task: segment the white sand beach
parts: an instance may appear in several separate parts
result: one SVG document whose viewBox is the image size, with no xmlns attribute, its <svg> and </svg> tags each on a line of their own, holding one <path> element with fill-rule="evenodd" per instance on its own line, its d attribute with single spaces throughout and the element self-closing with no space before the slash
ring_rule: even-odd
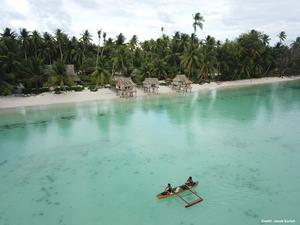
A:
<svg viewBox="0 0 300 225">
<path fill-rule="evenodd" d="M 48 92 L 37 95 L 33 95 L 28 97 L 16 96 L 4 96 L 0 97 L 0 109 L 21 107 L 32 106 L 37 106 L 55 104 L 69 103 L 73 103 L 87 101 L 96 101 L 107 100 L 120 99 L 113 90 L 106 88 L 102 88 L 95 92 L 93 92 L 86 90 L 79 92 L 65 92 L 61 94 L 56 94 Z M 219 88 L 224 88 L 233 87 L 254 85 L 296 80 L 300 79 L 300 76 L 293 76 L 289 77 L 269 77 L 256 79 L 252 79 L 232 81 L 220 82 L 216 83 L 216 82 L 207 83 L 202 85 L 196 84 L 192 84 L 192 92 L 203 90 L 207 90 Z M 179 94 L 173 90 L 169 87 L 165 86 L 159 86 L 158 94 L 163 95 L 170 94 Z M 142 88 L 137 88 L 137 97 L 145 97 L 149 95 L 149 94 L 143 92 Z M 157 94 L 150 94 L 150 98 L 152 96 Z"/>
</svg>

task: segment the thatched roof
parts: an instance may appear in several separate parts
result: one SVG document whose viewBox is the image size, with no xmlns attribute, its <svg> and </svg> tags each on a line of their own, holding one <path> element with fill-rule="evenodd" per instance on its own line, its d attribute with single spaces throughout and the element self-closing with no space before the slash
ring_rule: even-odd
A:
<svg viewBox="0 0 300 225">
<path fill-rule="evenodd" d="M 159 85 L 159 81 L 158 78 L 145 78 L 144 83 L 143 81 L 143 85 Z"/>
<path fill-rule="evenodd" d="M 70 64 L 66 65 L 66 72 L 67 76 L 68 76 L 74 81 L 78 81 L 80 80 L 76 73 L 75 72 L 74 66 L 73 64 Z"/>
<path fill-rule="evenodd" d="M 175 75 L 177 76 L 173 79 L 173 83 L 176 84 L 184 84 L 182 83 L 187 84 L 191 84 L 192 82 L 184 75 Z"/>
<path fill-rule="evenodd" d="M 65 66 L 66 70 L 66 75 L 73 81 L 80 81 L 80 79 L 76 73 L 75 72 L 74 65 L 72 64 L 68 64 Z M 45 70 L 46 73 L 48 74 L 52 74 L 53 72 L 53 65 L 46 65 Z"/>
<path fill-rule="evenodd" d="M 76 74 L 75 75 L 74 65 L 73 64 L 69 64 L 67 65 L 66 66 L 66 72 L 68 76 L 75 76 Z"/>
<path fill-rule="evenodd" d="M 115 75 L 114 79 L 116 82 L 116 87 L 121 89 L 126 88 L 132 88 L 136 86 L 136 85 L 132 80 L 130 77 L 116 76 Z"/>
</svg>

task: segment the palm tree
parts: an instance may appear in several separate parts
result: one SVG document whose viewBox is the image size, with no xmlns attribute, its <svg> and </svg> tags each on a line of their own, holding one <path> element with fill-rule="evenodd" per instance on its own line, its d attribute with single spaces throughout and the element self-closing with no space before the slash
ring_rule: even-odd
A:
<svg viewBox="0 0 300 225">
<path fill-rule="evenodd" d="M 16 37 L 16 33 L 9 28 L 5 28 L 3 32 L 3 33 L 0 34 L 2 38 L 7 37 L 11 37 L 9 38 L 15 39 Z"/>
<path fill-rule="evenodd" d="M 52 54 L 51 54 L 53 51 L 53 37 L 47 32 L 46 31 L 43 35 L 43 37 L 44 47 L 42 52 L 44 56 L 44 58 L 48 58 L 49 59 L 44 61 L 47 62 L 48 65 L 52 64 Z"/>
<path fill-rule="evenodd" d="M 34 30 L 32 33 L 31 37 L 33 48 L 34 46 L 34 55 L 37 59 L 38 55 L 38 48 L 40 47 L 42 40 L 40 34 L 39 35 L 38 31 Z"/>
<path fill-rule="evenodd" d="M 100 47 L 101 35 L 101 29 L 97 31 L 98 37 L 98 45 L 97 50 L 96 65 L 96 69 L 98 66 L 99 60 L 98 62 L 99 58 Z"/>
<path fill-rule="evenodd" d="M 103 32 L 103 36 L 102 34 L 103 40 L 103 46 L 101 52 L 101 59 L 103 56 L 104 50 L 106 43 L 106 34 L 107 36 L 106 32 Z"/>
<path fill-rule="evenodd" d="M 64 89 L 65 86 L 69 81 L 66 71 L 66 66 L 63 61 L 59 60 L 55 62 L 52 67 L 53 72 L 52 75 L 52 80 L 49 82 L 53 85 L 55 85 L 59 87 L 59 91 L 57 92 L 60 92 L 60 90 Z"/>
<path fill-rule="evenodd" d="M 278 35 L 280 42 L 281 43 L 282 43 L 286 40 L 287 36 L 285 32 L 283 31 L 281 31 Z"/>
<path fill-rule="evenodd" d="M 27 51 L 29 44 L 29 32 L 24 28 L 20 30 L 20 39 L 22 43 L 22 47 L 24 52 L 24 57 L 26 61 L 27 59 Z"/>
<path fill-rule="evenodd" d="M 135 35 L 133 35 L 129 42 L 129 46 L 130 50 L 134 50 L 136 47 L 138 40 L 137 36 Z"/>
<path fill-rule="evenodd" d="M 217 57 L 216 52 L 216 43 L 215 39 L 209 36 L 207 36 L 204 46 L 201 49 L 201 57 L 202 65 L 200 74 L 201 78 L 203 78 L 206 80 L 208 80 L 208 76 L 210 75 L 212 76 L 216 73 L 218 65 Z"/>
<path fill-rule="evenodd" d="M 269 45 L 270 39 L 269 35 L 265 34 L 264 34 L 262 38 L 264 45 L 267 45 L 265 46 Z"/>
<path fill-rule="evenodd" d="M 55 33 L 56 40 L 58 44 L 60 55 L 60 60 L 63 61 L 63 54 L 62 50 L 63 34 L 61 30 L 59 29 L 57 29 Z"/>
<path fill-rule="evenodd" d="M 38 58 L 33 57 L 27 60 L 23 63 L 18 64 L 18 68 L 17 68 L 19 72 L 23 77 L 25 83 L 27 83 L 27 86 L 30 87 L 34 86 L 36 90 L 36 91 L 43 85 L 43 81 L 45 81 L 44 66 L 42 60 Z"/>
<path fill-rule="evenodd" d="M 1 35 L 0 42 L 0 94 L 3 95 L 8 95 L 12 93 L 14 86 L 18 80 L 16 79 L 18 78 L 15 69 L 18 64 L 20 59 L 19 59 L 17 54 L 19 50 L 19 43 L 17 42 L 15 33 L 13 32 L 8 28 L 7 27 Z"/>
<path fill-rule="evenodd" d="M 117 35 L 115 43 L 117 44 L 115 45 L 123 45 L 125 42 L 125 38 L 123 34 L 121 33 Z"/>
<path fill-rule="evenodd" d="M 12 67 L 13 69 L 18 63 L 13 55 L 8 56 L 2 55 L 0 55 L 0 95 L 8 95 L 12 94 L 14 83 L 15 85 L 15 75 L 12 71 Z M 4 52 L 2 51 L 0 50 L 0 52 Z"/>
<path fill-rule="evenodd" d="M 134 67 L 135 53 L 135 48 L 136 50 L 138 40 L 136 35 L 133 35 L 128 44 L 129 50 L 130 50 L 131 66 Z"/>
<path fill-rule="evenodd" d="M 159 79 L 165 78 L 165 77 L 167 74 L 166 68 L 167 66 L 166 62 L 162 59 L 158 58 L 156 60 L 155 59 L 153 64 L 154 66 L 154 71 L 156 75 Z"/>
<path fill-rule="evenodd" d="M 163 37 L 164 35 L 164 27 L 161 27 L 161 31 Z"/>
<path fill-rule="evenodd" d="M 96 89 L 98 89 L 99 85 L 102 86 L 106 83 L 110 83 L 111 81 L 111 80 L 108 76 L 109 74 L 107 70 L 105 69 L 101 59 L 99 64 L 96 67 L 94 71 L 91 75 L 91 76 L 95 78 L 96 82 Z"/>
<path fill-rule="evenodd" d="M 127 74 L 127 68 L 128 70 L 127 64 L 127 60 L 128 56 L 127 51 L 125 47 L 126 46 L 121 46 L 117 48 L 112 59 L 113 61 L 113 72 L 116 71 L 118 71 L 122 73 L 123 74 Z"/>
<path fill-rule="evenodd" d="M 90 34 L 88 30 L 85 30 L 81 35 L 80 41 L 83 43 L 84 50 L 83 53 L 83 61 L 85 61 L 86 57 L 86 55 L 85 55 L 87 47 L 91 44 L 92 39 L 92 35 Z"/>
<path fill-rule="evenodd" d="M 82 67 L 83 61 L 84 47 L 82 42 L 78 42 L 76 45 L 76 47 L 71 51 L 71 55 L 72 61 L 74 61 L 76 65 L 79 65 L 77 66 Z"/>
<path fill-rule="evenodd" d="M 202 15 L 200 15 L 202 14 L 198 12 L 194 15 L 192 15 L 193 17 L 193 21 L 194 19 L 193 26 L 192 24 L 194 31 L 193 36 L 197 35 L 196 34 L 197 28 L 198 26 L 202 31 L 203 27 L 203 22 L 205 22 L 205 21 Z M 194 38 L 193 39 L 194 41 Z"/>
<path fill-rule="evenodd" d="M 182 56 L 181 57 L 181 63 L 183 67 L 188 73 L 188 78 L 190 78 L 193 74 L 195 70 L 199 65 L 200 60 L 199 57 L 198 48 L 195 48 L 193 44 L 191 42 L 185 49 Z"/>
<path fill-rule="evenodd" d="M 0 68 L 1 66 L 0 72 L 5 73 L 13 73 L 16 67 L 16 66 L 20 60 L 18 57 L 19 48 L 19 44 L 15 38 L 16 37 L 14 32 L 13 31 L 12 33 L 10 29 L 5 29 L 5 31 L 2 35 L 2 37 L 0 40 Z"/>
<path fill-rule="evenodd" d="M 153 76 L 155 71 L 154 70 L 154 66 L 152 62 L 153 61 L 145 60 L 142 64 L 140 68 L 139 72 L 142 77 L 143 78 L 147 78 Z"/>
<path fill-rule="evenodd" d="M 90 44 L 92 40 L 92 35 L 88 32 L 90 31 L 86 30 L 81 34 L 80 42 L 81 40 L 85 45 L 89 45 Z M 100 29 L 100 33 L 101 35 L 101 31 Z"/>
</svg>

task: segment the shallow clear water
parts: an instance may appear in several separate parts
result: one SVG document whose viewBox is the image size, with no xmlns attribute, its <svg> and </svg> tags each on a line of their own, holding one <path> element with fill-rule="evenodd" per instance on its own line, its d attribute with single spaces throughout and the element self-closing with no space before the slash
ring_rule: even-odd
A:
<svg viewBox="0 0 300 225">
<path fill-rule="evenodd" d="M 226 224 L 237 225 L 260 224 L 261 219 L 295 219 L 299 224 L 300 180 L 300 82 L 293 82 L 272 85 L 202 92 L 174 97 L 156 97 L 145 100 L 136 99 L 112 102 L 94 102 L 59 106 L 24 108 L 0 111 L 0 225 L 51 225 L 55 224 L 80 225 L 108 224 L 141 225 L 155 224 L 167 225 Z M 168 181 L 174 185 L 182 184 L 190 174 L 201 183 L 195 190 L 205 198 L 203 202 L 186 210 L 182 201 L 175 197 L 164 200 L 157 200 L 155 196 Z M 184 194 L 185 198 L 191 200 L 193 196 Z"/>
</svg>

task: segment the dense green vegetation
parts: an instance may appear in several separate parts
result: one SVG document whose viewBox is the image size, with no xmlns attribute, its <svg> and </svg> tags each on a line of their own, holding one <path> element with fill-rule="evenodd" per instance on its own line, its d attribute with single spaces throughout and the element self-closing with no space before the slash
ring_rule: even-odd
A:
<svg viewBox="0 0 300 225">
<path fill-rule="evenodd" d="M 40 92 L 50 87 L 62 87 L 66 88 L 75 84 L 67 75 L 65 65 L 74 63 L 76 72 L 80 78 L 80 84 L 92 87 L 92 89 L 111 83 L 113 74 L 117 73 L 132 77 L 134 81 L 139 83 L 146 77 L 171 78 L 180 73 L 184 73 L 195 82 L 211 80 L 229 80 L 251 78 L 274 75 L 294 75 L 300 72 L 300 36 L 289 46 L 285 44 L 286 35 L 283 31 L 278 34 L 278 43 L 271 47 L 269 43 L 270 39 L 268 35 L 255 30 L 242 34 L 234 40 L 218 41 L 214 37 L 208 36 L 202 39 L 200 31 L 203 27 L 204 20 L 200 13 L 196 13 L 193 17 L 193 31 L 192 35 L 177 32 L 172 36 L 163 35 L 159 38 L 139 42 L 136 34 L 127 42 L 122 32 L 114 39 L 106 37 L 106 33 L 99 30 L 97 44 L 92 43 L 92 37 L 88 30 L 84 31 L 79 39 L 69 36 L 58 28 L 54 34 L 46 32 L 42 34 L 37 31 L 30 32 L 22 28 L 18 33 L 7 28 L 1 33 L 0 40 L 0 94 L 5 95 L 13 93 L 16 86 L 21 83 L 28 92 Z"/>
</svg>

